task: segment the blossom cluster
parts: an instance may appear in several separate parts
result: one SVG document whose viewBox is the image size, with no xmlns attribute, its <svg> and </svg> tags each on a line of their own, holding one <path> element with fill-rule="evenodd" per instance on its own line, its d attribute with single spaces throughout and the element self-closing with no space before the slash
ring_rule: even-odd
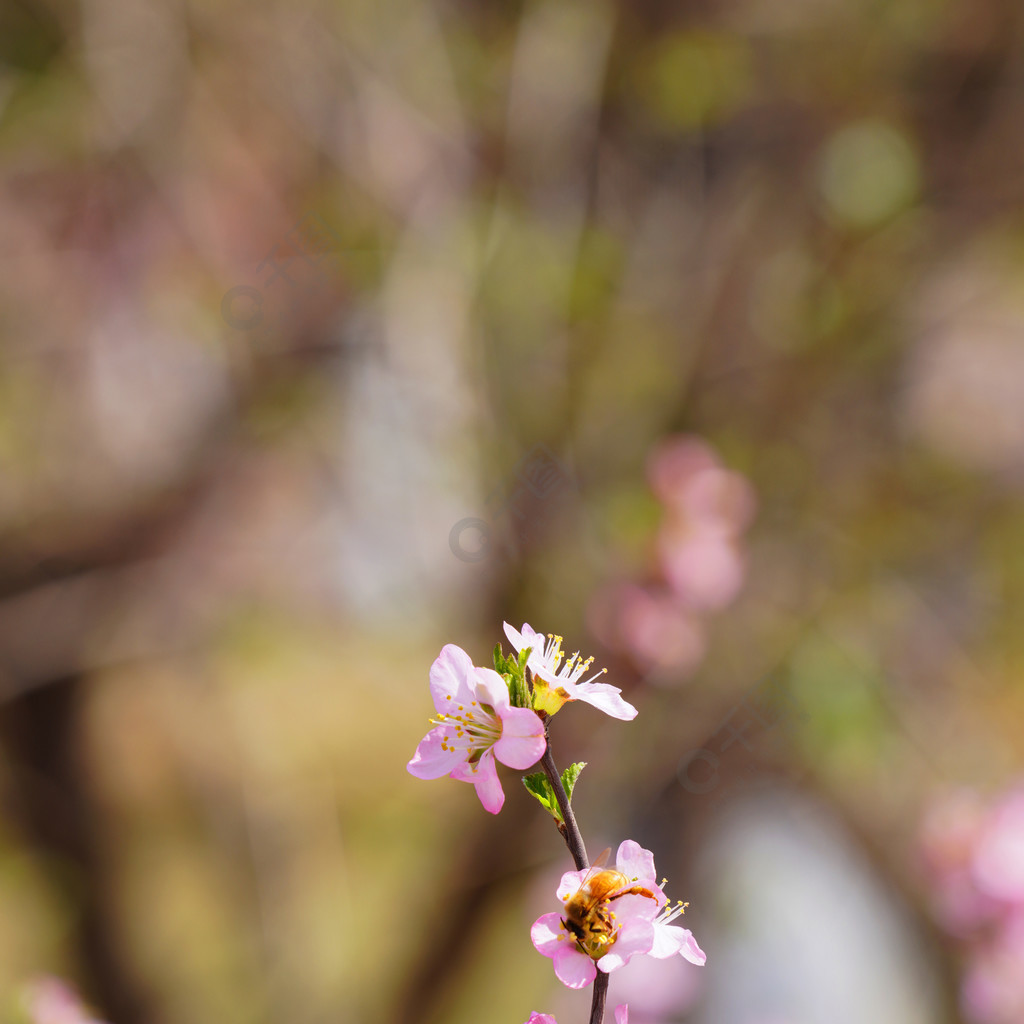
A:
<svg viewBox="0 0 1024 1024">
<path fill-rule="evenodd" d="M 597 970 L 609 973 L 623 966 L 636 955 L 647 955 L 657 959 L 666 959 L 678 954 L 700 967 L 707 959 L 689 930 L 672 923 L 685 910 L 685 904 L 671 904 L 656 879 L 653 854 L 632 840 L 625 840 L 618 849 L 615 871 L 623 880 L 602 896 L 594 884 L 594 869 L 564 873 L 556 894 L 565 906 L 563 913 L 549 913 L 538 918 L 531 930 L 531 938 L 537 951 L 551 958 L 556 976 L 568 987 L 578 989 L 593 983 Z M 581 904 L 585 911 L 586 921 L 577 921 Z"/>
<path fill-rule="evenodd" d="M 678 955 L 699 966 L 707 960 L 690 931 L 674 923 L 687 907 L 682 901 L 671 904 L 656 876 L 653 854 L 631 839 L 620 844 L 614 868 L 590 867 L 568 803 L 582 764 L 574 764 L 559 776 L 547 751 L 547 721 L 570 702 L 586 703 L 612 717 L 628 722 L 638 713 L 615 686 L 596 681 L 603 671 L 591 672 L 593 659 L 563 653 L 561 636 L 539 634 L 526 623 L 518 630 L 505 622 L 503 630 L 516 655 L 507 659 L 499 644 L 494 653 L 494 669 L 474 665 L 470 655 L 454 644 L 445 645 L 431 667 L 428 680 L 435 709 L 430 728 L 407 765 L 409 773 L 421 779 L 451 778 L 472 783 L 486 811 L 497 814 L 505 801 L 495 761 L 522 771 L 544 757 L 544 772 L 524 778 L 528 790 L 552 813 L 580 869 L 564 873 L 556 892 L 562 909 L 538 917 L 531 929 L 531 939 L 539 953 L 552 959 L 555 976 L 570 989 L 582 989 L 639 956 L 662 960 Z M 552 1016 L 534 1011 L 527 1024 L 557 1024 Z M 628 1024 L 628 1006 L 621 1003 L 615 1010 L 616 1024 Z"/>
<path fill-rule="evenodd" d="M 624 652 L 642 669 L 659 679 L 659 673 L 690 673 L 704 657 L 706 646 L 705 617 L 728 606 L 738 595 L 747 572 L 741 538 L 753 518 L 756 503 L 753 489 L 745 477 L 726 468 L 712 448 L 700 438 L 681 435 L 665 440 L 653 450 L 648 462 L 648 481 L 663 510 L 655 541 L 657 578 L 647 583 L 620 582 L 598 594 L 591 606 L 591 624 L 609 646 Z"/>
<path fill-rule="evenodd" d="M 446 776 L 472 783 L 485 809 L 497 814 L 504 804 L 504 796 L 494 759 L 514 769 L 526 769 L 540 759 L 546 747 L 545 728 L 539 712 L 549 717 L 568 701 L 582 701 L 624 721 L 636 717 L 636 709 L 621 698 L 619 688 L 588 679 L 581 682 L 593 659 L 581 659 L 578 653 L 565 660 L 559 636 L 541 637 L 526 623 L 520 631 L 505 623 L 505 633 L 517 654 L 525 653 L 532 680 L 532 708 L 512 706 L 506 681 L 493 669 L 474 666 L 469 655 L 455 644 L 446 645 L 430 669 L 430 689 L 437 714 L 430 721 L 434 727 L 421 741 L 407 767 L 415 777 L 428 780 Z"/>
<path fill-rule="evenodd" d="M 960 991 L 964 1015 L 977 1024 L 1016 1024 L 1024 1018 L 1024 783 L 990 802 L 970 790 L 961 790 L 943 797 L 927 812 L 921 828 L 921 845 L 926 877 L 930 883 L 932 910 L 941 925 L 961 943 L 966 967 Z"/>
</svg>

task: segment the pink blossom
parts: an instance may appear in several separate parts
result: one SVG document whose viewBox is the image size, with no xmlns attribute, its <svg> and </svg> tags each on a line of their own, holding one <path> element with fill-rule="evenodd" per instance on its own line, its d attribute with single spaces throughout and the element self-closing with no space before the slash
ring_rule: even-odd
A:
<svg viewBox="0 0 1024 1024">
<path fill-rule="evenodd" d="M 456 645 L 450 644 L 444 647 L 430 669 L 430 687 L 437 714 L 430 722 L 435 726 L 421 741 L 406 769 L 420 779 L 434 779 L 447 775 L 473 784 L 485 810 L 497 814 L 503 805 L 504 795 L 497 773 L 495 758 L 514 769 L 527 769 L 543 755 L 546 743 L 543 722 L 532 709 L 511 707 L 507 687 L 501 676 L 493 670 L 474 666 L 468 654 Z"/>
<path fill-rule="evenodd" d="M 664 504 L 671 505 L 684 502 L 686 489 L 693 476 L 703 470 L 714 468 L 719 465 L 719 460 L 709 444 L 696 436 L 678 435 L 663 440 L 655 446 L 648 458 L 647 473 L 651 489 Z"/>
<path fill-rule="evenodd" d="M 731 537 L 712 532 L 693 532 L 670 522 L 663 525 L 659 534 L 658 543 L 662 572 L 668 584 L 684 603 L 692 609 L 702 611 L 717 611 L 729 606 L 741 590 L 745 575 L 745 561 L 736 543 Z"/>
<path fill-rule="evenodd" d="M 559 1024 L 552 1015 L 541 1013 L 534 1011 L 531 1015 L 526 1024 Z"/>
<path fill-rule="evenodd" d="M 619 630 L 624 641 L 632 653 L 646 668 L 689 671 L 695 668 L 703 658 L 706 650 L 705 628 L 700 619 L 674 595 L 666 591 L 626 585 L 619 592 Z"/>
<path fill-rule="evenodd" d="M 74 991 L 60 979 L 53 977 L 42 977 L 29 984 L 24 998 L 31 1024 L 103 1024 L 87 1011 Z"/>
<path fill-rule="evenodd" d="M 966 966 L 960 994 L 965 1016 L 979 1024 L 1018 1024 L 1024 1017 L 1024 816 L 1024 786 L 1018 786 L 987 807 L 976 793 L 964 789 L 948 795 L 927 812 L 922 827 L 922 845 L 925 865 L 933 887 L 932 899 L 936 915 L 948 931 L 962 940 Z"/>
<path fill-rule="evenodd" d="M 649 460 L 648 474 L 652 489 L 665 506 L 672 512 L 693 524 L 695 530 L 736 536 L 748 527 L 754 516 L 756 501 L 752 487 L 742 475 L 723 467 L 713 448 L 698 438 L 683 436 L 665 439 L 654 450 Z"/>
<path fill-rule="evenodd" d="M 616 1024 L 628 1024 L 628 1004 L 621 1004 L 615 1008 L 614 1015 Z"/>
<path fill-rule="evenodd" d="M 933 880 L 932 909 L 935 916 L 950 933 L 962 938 L 969 938 L 990 921 L 998 917 L 1002 910 L 1001 903 L 979 890 L 968 869 L 944 871 Z"/>
<path fill-rule="evenodd" d="M 666 516 L 659 530 L 658 548 L 663 576 L 681 599 L 694 609 L 718 610 L 732 602 L 741 588 L 745 573 L 744 561 L 737 543 L 739 536 L 751 524 L 756 504 L 753 489 L 744 477 L 723 467 L 711 448 L 696 438 L 680 437 L 666 440 L 656 448 L 650 460 L 649 473 L 652 487 L 666 506 Z"/>
<path fill-rule="evenodd" d="M 1024 915 L 1016 913 L 972 956 L 961 989 L 961 1000 L 966 1016 L 980 1024 L 1017 1024 L 1024 1016 Z"/>
<path fill-rule="evenodd" d="M 974 853 L 972 866 L 974 879 L 981 891 L 994 898 L 1017 904 L 1024 902 L 1024 786 L 1008 793 L 996 806 L 980 831 Z"/>
<path fill-rule="evenodd" d="M 943 795 L 928 808 L 921 826 L 920 843 L 924 866 L 932 885 L 932 905 L 935 915 L 949 932 L 966 938 L 1000 913 L 999 901 L 979 888 L 974 876 L 973 863 L 980 836 L 987 831 L 988 812 L 979 796 L 971 790 L 961 789 Z"/>
<path fill-rule="evenodd" d="M 740 474 L 725 468 L 711 446 L 697 437 L 679 436 L 665 439 L 654 449 L 648 461 L 648 481 L 665 510 L 655 538 L 659 579 L 646 586 L 635 585 L 610 588 L 592 602 L 589 613 L 596 631 L 610 646 L 624 651 L 657 682 L 675 681 L 693 671 L 705 656 L 705 615 L 729 606 L 738 596 L 746 577 L 746 561 L 740 538 L 754 517 L 757 502 L 751 484 Z"/>
<path fill-rule="evenodd" d="M 703 964 L 706 958 L 689 931 L 671 923 L 682 911 L 682 904 L 670 909 L 663 891 L 656 881 L 653 855 L 630 839 L 619 846 L 615 870 L 624 877 L 623 883 L 610 893 L 591 901 L 581 922 L 579 910 L 580 896 L 591 896 L 590 883 L 602 875 L 595 868 L 564 873 L 556 893 L 566 907 L 565 917 L 557 913 L 542 915 L 531 928 L 531 938 L 539 953 L 552 958 L 555 975 L 568 987 L 578 989 L 593 983 L 598 969 L 608 973 L 625 965 L 633 956 L 647 954 L 661 960 L 679 953 L 694 963 Z"/>
<path fill-rule="evenodd" d="M 630 720 L 636 717 L 637 709 L 621 698 L 621 690 L 609 684 L 597 683 L 592 680 L 607 670 L 602 669 L 583 682 L 577 681 L 589 670 L 594 658 L 582 659 L 577 651 L 562 665 L 564 654 L 561 649 L 562 637 L 549 634 L 547 640 L 525 622 L 519 631 L 505 621 L 504 628 L 506 636 L 517 653 L 527 648 L 531 649 L 527 664 L 534 678 L 536 694 L 538 679 L 554 689 L 553 693 L 541 695 L 536 705 L 553 714 L 564 702 L 577 700 L 587 703 L 617 719 Z"/>
</svg>

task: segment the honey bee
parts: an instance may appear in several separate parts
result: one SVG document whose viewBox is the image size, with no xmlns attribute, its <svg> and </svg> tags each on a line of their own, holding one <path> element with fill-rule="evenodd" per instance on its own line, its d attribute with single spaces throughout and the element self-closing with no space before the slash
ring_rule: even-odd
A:
<svg viewBox="0 0 1024 1024">
<path fill-rule="evenodd" d="M 584 878 L 579 888 L 565 903 L 566 916 L 563 923 L 568 932 L 574 936 L 581 951 L 596 960 L 605 954 L 614 942 L 616 927 L 611 901 L 626 895 L 639 895 L 657 901 L 655 894 L 645 887 L 631 884 L 631 880 L 619 870 L 602 868 L 611 850 L 607 849 L 601 855 Z"/>
</svg>

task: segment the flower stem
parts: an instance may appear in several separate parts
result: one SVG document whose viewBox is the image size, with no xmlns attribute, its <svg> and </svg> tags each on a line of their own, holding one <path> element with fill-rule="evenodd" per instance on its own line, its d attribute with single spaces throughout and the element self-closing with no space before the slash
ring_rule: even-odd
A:
<svg viewBox="0 0 1024 1024">
<path fill-rule="evenodd" d="M 552 756 L 547 730 L 548 723 L 545 721 L 545 737 L 548 741 L 541 762 L 544 771 L 555 793 L 565 827 L 559 826 L 577 870 L 584 870 L 590 866 L 584 842 L 577 824 L 560 776 Z"/>
<path fill-rule="evenodd" d="M 554 791 L 563 820 L 558 826 L 578 870 L 585 870 L 590 866 L 584 842 L 551 752 L 547 721 L 545 721 L 545 736 L 547 743 L 541 762 L 544 771 Z M 589 1024 L 602 1024 L 603 1020 L 608 984 L 608 975 L 599 970 L 594 982 L 592 1004 Z"/>
<path fill-rule="evenodd" d="M 602 1024 L 604 1017 L 605 1004 L 610 975 L 598 969 L 593 988 L 593 994 L 590 1020 L 589 1024 Z"/>
</svg>

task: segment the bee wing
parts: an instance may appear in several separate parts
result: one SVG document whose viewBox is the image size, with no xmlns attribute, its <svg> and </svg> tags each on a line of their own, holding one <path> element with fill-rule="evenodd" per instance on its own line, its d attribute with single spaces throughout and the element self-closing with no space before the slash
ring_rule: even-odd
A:
<svg viewBox="0 0 1024 1024">
<path fill-rule="evenodd" d="M 599 873 L 603 869 L 609 858 L 611 851 L 610 847 L 604 850 L 589 867 L 580 882 L 577 892 L 581 891 L 586 888 L 592 878 Z"/>
<path fill-rule="evenodd" d="M 581 889 L 587 885 L 592 877 L 602 870 L 607 862 L 612 849 L 609 847 L 604 850 L 590 866 L 581 881 L 580 886 Z"/>
</svg>

